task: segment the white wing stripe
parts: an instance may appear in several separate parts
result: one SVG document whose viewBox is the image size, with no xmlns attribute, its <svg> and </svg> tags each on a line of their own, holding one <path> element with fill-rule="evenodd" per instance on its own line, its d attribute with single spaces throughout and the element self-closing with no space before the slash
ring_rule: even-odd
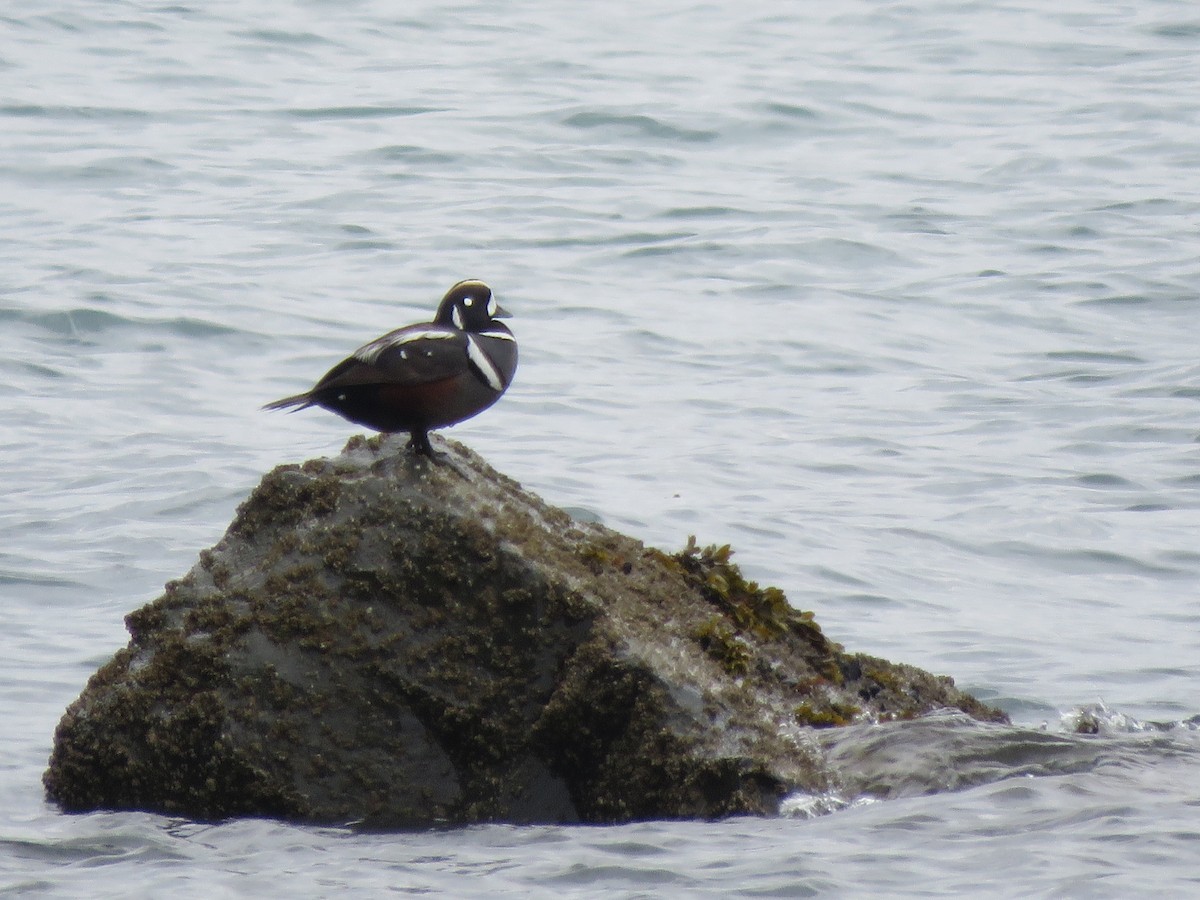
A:
<svg viewBox="0 0 1200 900">
<path fill-rule="evenodd" d="M 499 392 L 504 390 L 503 378 L 495 365 L 483 350 L 479 347 L 473 334 L 468 334 L 468 342 L 467 347 L 469 360 L 476 370 L 493 390 Z"/>
<path fill-rule="evenodd" d="M 427 329 L 412 331 L 404 331 L 393 336 L 384 336 L 360 348 L 353 354 L 354 358 L 369 365 L 373 365 L 377 362 L 380 355 L 389 349 L 420 340 L 433 340 L 456 339 L 461 332 L 457 332 L 445 329 Z"/>
</svg>

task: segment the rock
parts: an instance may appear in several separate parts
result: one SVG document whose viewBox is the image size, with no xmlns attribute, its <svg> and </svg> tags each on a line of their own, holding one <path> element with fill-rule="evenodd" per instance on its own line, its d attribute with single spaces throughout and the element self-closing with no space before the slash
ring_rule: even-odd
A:
<svg viewBox="0 0 1200 900">
<path fill-rule="evenodd" d="M 477 822 L 597 822 L 775 812 L 789 792 L 826 790 L 834 781 L 812 729 L 859 721 L 904 719 L 949 706 L 984 720 L 1003 721 L 1004 715 L 956 689 L 950 679 L 845 651 L 774 588 L 762 588 L 742 576 L 725 546 L 665 553 L 603 527 L 573 520 L 496 472 L 463 446 L 447 441 L 440 466 L 404 453 L 401 440 L 358 437 L 338 457 L 275 468 L 242 505 L 224 537 L 158 599 L 127 617 L 131 642 L 94 675 L 58 727 L 44 786 L 64 810 L 139 809 L 209 820 L 249 815 L 386 828 Z"/>
</svg>

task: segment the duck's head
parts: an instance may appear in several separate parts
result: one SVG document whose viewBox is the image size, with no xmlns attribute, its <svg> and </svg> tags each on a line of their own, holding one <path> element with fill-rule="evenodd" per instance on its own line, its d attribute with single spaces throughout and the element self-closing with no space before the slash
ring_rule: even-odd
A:
<svg viewBox="0 0 1200 900">
<path fill-rule="evenodd" d="M 511 315 L 498 305 L 489 286 L 481 280 L 469 279 L 453 285 L 440 302 L 434 324 L 456 327 L 467 332 L 478 332 L 487 330 L 494 319 L 509 317 Z"/>
</svg>

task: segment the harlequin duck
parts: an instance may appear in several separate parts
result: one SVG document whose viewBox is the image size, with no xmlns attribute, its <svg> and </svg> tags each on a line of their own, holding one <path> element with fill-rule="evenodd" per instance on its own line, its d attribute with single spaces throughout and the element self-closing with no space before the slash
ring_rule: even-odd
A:
<svg viewBox="0 0 1200 900">
<path fill-rule="evenodd" d="M 325 374 L 311 390 L 267 404 L 264 409 L 306 408 L 315 405 L 337 413 L 349 421 L 383 432 L 410 431 L 410 447 L 415 453 L 434 456 L 427 431 L 463 421 L 491 406 L 509 387 L 517 365 L 518 353 L 514 335 L 498 319 L 510 315 L 497 305 L 490 288 L 480 280 L 465 280 L 453 285 L 442 299 L 432 322 L 410 325 L 390 332 L 366 344 Z"/>
</svg>

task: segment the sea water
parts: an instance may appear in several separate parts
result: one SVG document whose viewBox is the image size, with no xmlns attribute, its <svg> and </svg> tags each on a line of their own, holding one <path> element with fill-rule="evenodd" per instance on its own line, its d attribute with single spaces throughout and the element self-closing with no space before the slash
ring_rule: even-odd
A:
<svg viewBox="0 0 1200 900">
<path fill-rule="evenodd" d="M 0 891 L 49 897 L 323 896 L 420 892 L 459 896 L 1112 896 L 1200 892 L 1200 612 L 1200 254 L 1200 15 L 1190 3 L 779 3 L 331 2 L 64 2 L 15 5 L 0 16 L 0 460 Z M 451 434 L 550 502 L 670 550 L 687 542 L 732 543 L 748 576 L 779 586 L 844 646 L 954 676 L 960 686 L 1006 709 L 1020 728 L 996 732 L 934 717 L 905 729 L 848 731 L 830 751 L 862 777 L 838 796 L 795 799 L 781 818 L 580 828 L 491 826 L 397 836 L 254 821 L 202 824 L 131 812 L 65 816 L 45 803 L 40 782 L 58 719 L 92 672 L 128 640 L 122 621 L 219 538 L 237 504 L 273 465 L 335 453 L 356 429 L 328 413 L 264 414 L 261 403 L 302 389 L 363 341 L 429 315 L 444 289 L 463 277 L 485 278 L 514 317 L 522 364 L 506 398 Z M 1090 739 L 1069 734 L 1084 707 L 1102 731 Z"/>
</svg>

